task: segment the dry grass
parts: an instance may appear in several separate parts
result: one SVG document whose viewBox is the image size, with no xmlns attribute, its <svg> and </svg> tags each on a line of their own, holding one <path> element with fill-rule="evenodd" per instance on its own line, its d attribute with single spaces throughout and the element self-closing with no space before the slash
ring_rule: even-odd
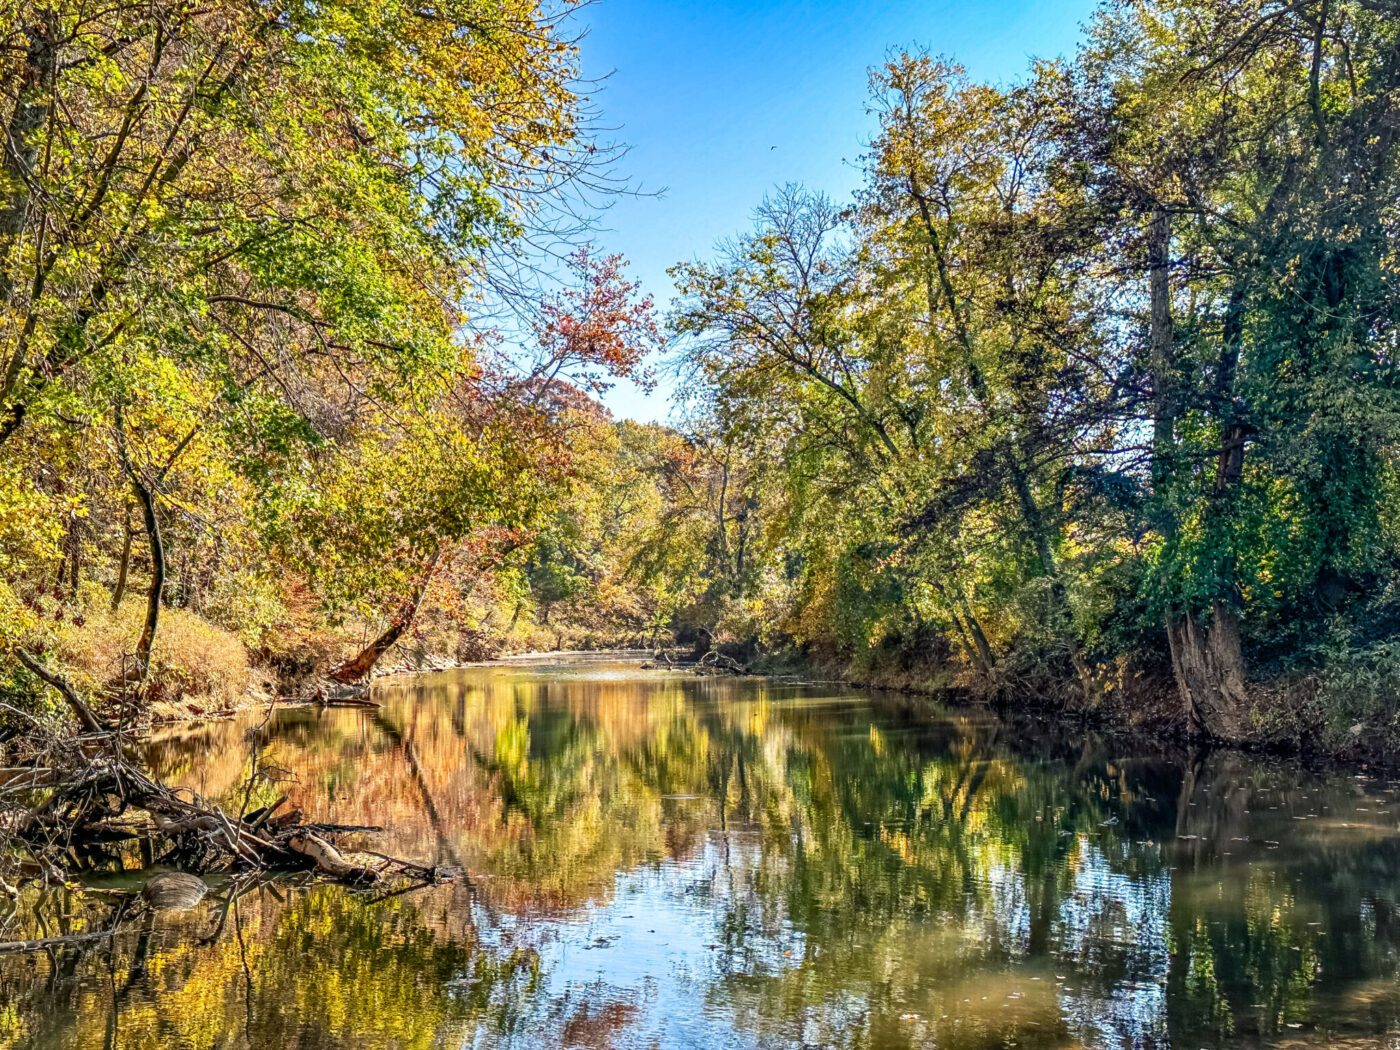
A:
<svg viewBox="0 0 1400 1050">
<path fill-rule="evenodd" d="M 235 634 L 213 625 L 186 610 L 163 609 L 148 677 L 148 699 L 153 713 L 159 716 L 227 709 L 244 700 L 255 683 L 246 648 Z M 62 623 L 55 632 L 55 654 L 82 687 L 97 692 L 120 680 L 141 631 L 144 603 L 134 599 L 125 603 L 114 613 L 95 602 L 88 605 L 85 614 Z"/>
</svg>

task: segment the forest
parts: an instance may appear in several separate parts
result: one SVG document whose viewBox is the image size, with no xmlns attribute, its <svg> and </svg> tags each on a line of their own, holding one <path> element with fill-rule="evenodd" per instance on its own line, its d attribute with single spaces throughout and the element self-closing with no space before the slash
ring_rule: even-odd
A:
<svg viewBox="0 0 1400 1050">
<path fill-rule="evenodd" d="M 754 225 L 673 270 L 675 301 L 658 307 L 614 252 L 592 211 L 625 184 L 625 162 L 581 77 L 572 3 L 546 0 L 117 0 L 7 0 L 0 15 L 0 708 L 10 742 L 62 726 L 93 732 L 356 686 L 378 672 L 550 649 L 642 647 L 750 670 L 782 668 L 1148 726 L 1167 734 L 1375 756 L 1400 742 L 1400 12 L 1398 0 L 1109 0 L 1092 16 L 1072 57 L 1032 64 L 1011 84 L 980 83 L 953 60 L 919 49 L 872 56 L 860 191 L 838 201 L 792 183 L 755 202 Z M 616 419 L 599 400 L 612 382 L 661 374 L 683 391 L 670 425 Z"/>
</svg>

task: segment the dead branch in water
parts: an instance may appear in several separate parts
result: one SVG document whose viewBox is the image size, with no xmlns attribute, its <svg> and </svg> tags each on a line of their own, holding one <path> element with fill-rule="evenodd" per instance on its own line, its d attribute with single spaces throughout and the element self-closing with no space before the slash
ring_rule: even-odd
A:
<svg viewBox="0 0 1400 1050">
<path fill-rule="evenodd" d="M 73 685 L 26 652 L 18 655 L 25 666 L 61 694 L 86 734 L 77 737 L 54 735 L 36 723 L 27 764 L 4 771 L 10 775 L 0 779 L 0 840 L 31 857 L 26 874 L 51 882 L 61 881 L 66 873 L 109 866 L 120 859 L 110 851 L 116 843 L 139 842 L 145 863 L 157 860 L 194 872 L 309 871 L 337 880 L 366 885 L 394 876 L 435 883 L 461 877 L 460 869 L 428 867 L 376 852 L 374 866 L 349 859 L 332 840 L 338 835 L 371 832 L 379 829 L 304 822 L 300 810 L 278 813 L 287 800 L 284 795 L 271 806 L 247 812 L 248 792 L 236 816 L 190 790 L 172 788 L 151 777 L 129 755 L 126 736 L 104 724 Z"/>
<path fill-rule="evenodd" d="M 710 674 L 727 673 L 735 675 L 745 675 L 749 673 L 748 666 L 717 650 L 711 649 L 693 666 L 696 674 Z"/>
<path fill-rule="evenodd" d="M 139 842 L 143 857 L 195 872 L 310 871 L 328 878 L 363 885 L 398 877 L 431 883 L 461 877 L 460 869 L 431 868 L 375 851 L 373 863 L 359 863 L 332 840 L 342 835 L 372 833 L 379 828 L 305 822 L 299 809 L 279 813 L 286 800 L 245 814 L 230 813 L 188 789 L 174 789 L 153 778 L 128 757 L 119 737 L 111 736 L 84 744 L 71 740 L 52 740 L 40 764 L 0 785 L 0 831 L 32 859 L 25 873 L 53 882 L 68 873 L 108 866 L 119 860 L 110 850 L 118 843 Z"/>
</svg>

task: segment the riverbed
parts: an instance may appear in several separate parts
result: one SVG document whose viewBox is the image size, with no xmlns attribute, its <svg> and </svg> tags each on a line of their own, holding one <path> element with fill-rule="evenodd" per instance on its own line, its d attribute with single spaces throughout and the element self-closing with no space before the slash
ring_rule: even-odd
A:
<svg viewBox="0 0 1400 1050">
<path fill-rule="evenodd" d="M 692 1047 L 1400 1047 L 1400 784 L 1363 774 L 1327 773 L 1229 752 L 1188 755 L 1000 719 L 987 710 L 894 702 L 845 688 L 652 670 L 616 655 L 517 661 L 380 682 L 376 709 L 292 709 L 164 731 L 146 745 L 155 772 L 238 809 L 285 795 L 311 819 L 385 827 L 373 844 L 391 854 L 466 870 L 468 879 L 402 894 L 280 879 L 231 895 L 219 887 L 194 910 L 156 913 L 110 941 L 0 959 L 0 1046 L 173 1048 Z M 43 902 L 61 924 L 63 901 Z"/>
</svg>

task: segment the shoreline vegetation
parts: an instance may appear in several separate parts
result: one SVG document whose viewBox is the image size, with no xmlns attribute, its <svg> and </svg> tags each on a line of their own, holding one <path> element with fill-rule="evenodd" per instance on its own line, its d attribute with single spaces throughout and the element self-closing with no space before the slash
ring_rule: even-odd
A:
<svg viewBox="0 0 1400 1050">
<path fill-rule="evenodd" d="M 301 814 L 272 836 L 243 806 L 177 799 L 134 766 L 127 744 L 161 717 L 206 717 L 254 696 L 351 701 L 386 663 L 630 642 L 685 651 L 717 671 L 804 665 L 853 683 L 923 689 L 1200 742 L 1368 759 L 1400 750 L 1400 18 L 1393 0 L 1110 0 L 1087 22 L 1080 50 L 1002 86 L 978 82 L 953 60 L 914 50 L 873 57 L 862 184 L 848 202 L 787 185 L 758 205 L 752 228 L 671 269 L 677 295 L 664 315 L 598 238 L 597 210 L 629 187 L 579 66 L 583 32 L 572 3 L 547 0 L 115 5 L 98 11 L 74 0 L 20 0 L 0 20 L 0 742 L 7 754 L 0 817 L 24 879 L 166 856 L 196 868 L 363 870 Z M 647 385 L 662 364 L 679 375 L 676 423 L 614 420 L 599 398 L 619 379 Z"/>
<path fill-rule="evenodd" d="M 1013 696 L 979 693 L 957 682 L 953 668 L 913 669 L 899 666 L 854 673 L 850 665 L 816 661 L 798 652 L 746 654 L 742 647 L 724 646 L 709 651 L 708 659 L 684 648 L 652 649 L 637 644 L 634 638 L 588 648 L 503 652 L 479 659 L 461 660 L 422 651 L 391 656 L 358 688 L 335 693 L 273 693 L 253 689 L 222 709 L 188 708 L 153 714 L 151 729 L 226 718 L 278 708 L 329 706 L 378 706 L 370 694 L 375 683 L 438 673 L 574 657 L 615 657 L 635 659 L 643 670 L 670 671 L 713 676 L 754 676 L 798 686 L 831 685 L 906 698 L 910 702 L 930 701 L 956 708 L 966 706 L 983 708 L 1013 720 L 1019 715 L 1048 720 L 1065 719 L 1082 728 L 1139 741 L 1152 748 L 1187 746 L 1269 753 L 1340 769 L 1400 770 L 1400 763 L 1387 741 L 1351 735 L 1343 748 L 1325 748 L 1315 740 L 1261 736 L 1232 744 L 1200 740 L 1182 730 L 1174 683 L 1157 680 L 1120 693 L 1110 702 L 1090 708 L 1070 706 L 1051 696 Z"/>
</svg>

